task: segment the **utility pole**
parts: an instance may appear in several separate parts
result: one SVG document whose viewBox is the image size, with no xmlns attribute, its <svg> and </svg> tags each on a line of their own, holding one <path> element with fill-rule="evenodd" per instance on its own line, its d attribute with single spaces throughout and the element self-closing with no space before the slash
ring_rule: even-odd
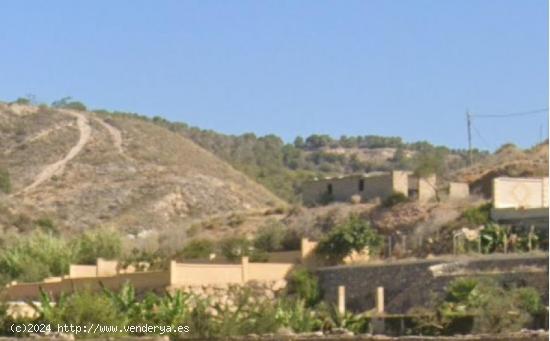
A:
<svg viewBox="0 0 550 341">
<path fill-rule="evenodd" d="M 469 110 L 466 110 L 467 126 L 468 147 L 468 160 L 470 166 L 472 163 L 472 149 L 471 130 L 471 116 Z"/>
</svg>

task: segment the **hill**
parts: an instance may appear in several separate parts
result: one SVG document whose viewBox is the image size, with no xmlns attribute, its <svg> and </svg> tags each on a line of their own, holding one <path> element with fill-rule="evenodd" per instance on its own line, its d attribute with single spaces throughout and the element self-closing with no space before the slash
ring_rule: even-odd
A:
<svg viewBox="0 0 550 341">
<path fill-rule="evenodd" d="M 183 136 L 153 123 L 122 115 L 95 113 L 73 109 L 0 103 L 0 182 L 5 193 L 0 190 L 0 232 L 15 227 L 21 231 L 31 230 L 37 222 L 73 231 L 100 226 L 114 226 L 127 231 L 176 227 L 182 228 L 204 218 L 241 211 L 246 212 L 271 208 L 284 204 L 280 199 L 220 159 Z"/>
<path fill-rule="evenodd" d="M 210 130 L 205 130 L 182 123 L 174 123 L 157 116 L 152 119 L 134 114 L 125 114 L 150 121 L 187 137 L 206 149 L 212 152 L 272 191 L 280 197 L 290 202 L 300 202 L 300 186 L 303 181 L 310 178 L 340 175 L 344 174 L 399 169 L 425 171 L 434 171 L 444 178 L 452 172 L 467 165 L 467 151 L 451 149 L 444 146 L 435 146 L 425 141 L 407 143 L 398 137 L 387 137 L 371 135 L 361 136 L 345 136 L 335 139 L 327 135 L 314 134 L 306 138 L 297 137 L 293 143 L 286 143 L 276 135 L 257 136 L 251 133 L 239 135 L 228 135 Z M 473 150 L 474 157 L 480 162 L 489 154 L 485 151 Z"/>
</svg>

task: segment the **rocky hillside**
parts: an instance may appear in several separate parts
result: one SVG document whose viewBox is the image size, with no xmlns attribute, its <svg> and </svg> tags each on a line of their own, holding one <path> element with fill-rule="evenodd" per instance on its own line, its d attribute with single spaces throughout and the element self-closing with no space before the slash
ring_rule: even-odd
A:
<svg viewBox="0 0 550 341">
<path fill-rule="evenodd" d="M 523 150 L 511 144 L 505 145 L 500 148 L 494 153 L 484 158 L 482 162 L 478 162 L 469 167 L 466 167 L 455 172 L 452 176 L 456 180 L 468 182 L 472 192 L 478 193 L 488 198 L 491 194 L 492 179 L 499 176 L 524 177 L 548 176 L 548 140 L 529 149 Z"/>
<path fill-rule="evenodd" d="M 183 136 L 153 123 L 122 115 L 113 115 L 66 109 L 12 104 L 0 104 L 0 168 L 5 189 L 0 191 L 0 231 L 15 227 L 20 230 L 31 229 L 34 221 L 53 221 L 56 226 L 72 231 L 99 226 L 113 226 L 128 231 L 188 226 L 204 218 L 236 212 L 254 212 L 284 204 L 280 199 L 220 159 Z"/>
</svg>

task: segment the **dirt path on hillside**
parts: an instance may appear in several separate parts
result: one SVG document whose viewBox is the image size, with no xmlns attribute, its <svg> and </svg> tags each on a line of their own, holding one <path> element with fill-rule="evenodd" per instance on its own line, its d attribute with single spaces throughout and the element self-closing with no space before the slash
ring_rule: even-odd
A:
<svg viewBox="0 0 550 341">
<path fill-rule="evenodd" d="M 35 178 L 33 182 L 18 193 L 26 193 L 32 190 L 44 182 L 48 180 L 53 176 L 62 172 L 68 162 L 78 155 L 89 140 L 91 133 L 91 127 L 87 118 L 81 113 L 74 111 L 63 111 L 67 114 L 74 116 L 77 120 L 77 124 L 80 134 L 78 141 L 65 156 L 64 158 L 51 164 L 46 166 Z"/>
<path fill-rule="evenodd" d="M 100 124 L 102 126 L 108 131 L 110 135 L 114 145 L 118 152 L 118 153 L 123 154 L 122 141 L 122 135 L 119 129 L 111 125 L 99 118 L 94 118 L 94 120 Z"/>
</svg>

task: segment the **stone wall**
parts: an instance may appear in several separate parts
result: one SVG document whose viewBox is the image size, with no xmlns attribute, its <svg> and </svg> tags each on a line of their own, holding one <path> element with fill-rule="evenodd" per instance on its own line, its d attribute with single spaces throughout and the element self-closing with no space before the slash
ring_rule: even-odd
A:
<svg viewBox="0 0 550 341">
<path fill-rule="evenodd" d="M 548 254 L 537 256 L 493 255 L 486 257 L 424 260 L 387 262 L 378 264 L 321 268 L 317 270 L 321 287 L 326 300 L 336 304 L 338 286 L 343 285 L 346 289 L 346 303 L 347 309 L 357 312 L 372 309 L 375 305 L 375 291 L 377 287 L 384 287 L 386 311 L 390 313 L 405 313 L 414 306 L 429 306 L 433 300 L 433 296 L 443 293 L 447 284 L 454 279 L 461 276 L 490 276 L 505 282 L 512 282 L 522 285 L 535 287 L 543 294 L 544 300 L 548 300 Z"/>
<path fill-rule="evenodd" d="M 364 188 L 363 192 L 359 193 L 363 201 L 368 201 L 377 198 L 383 199 L 389 196 L 395 191 L 394 187 L 394 175 L 395 171 L 390 173 L 380 174 L 369 176 L 364 177 Z M 405 191 L 405 195 L 408 193 Z"/>
<path fill-rule="evenodd" d="M 454 182 L 450 182 L 449 185 L 449 191 L 448 195 L 449 199 L 467 199 L 469 196 L 469 185 L 466 183 Z"/>
</svg>

